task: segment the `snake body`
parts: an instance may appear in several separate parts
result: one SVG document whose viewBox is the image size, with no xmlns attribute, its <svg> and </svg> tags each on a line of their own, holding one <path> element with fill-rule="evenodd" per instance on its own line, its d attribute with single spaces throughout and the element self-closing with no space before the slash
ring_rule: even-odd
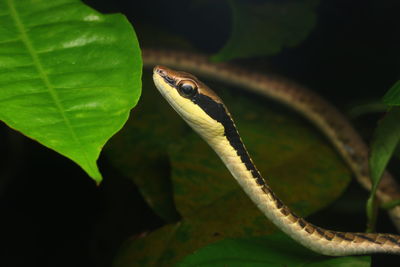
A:
<svg viewBox="0 0 400 267">
<path fill-rule="evenodd" d="M 283 231 L 303 245 L 321 254 L 336 256 L 382 252 L 391 253 L 400 253 L 400 236 L 389 234 L 353 233 L 331 231 L 315 226 L 293 213 L 273 192 L 259 172 L 252 161 L 242 141 L 230 114 L 220 98 L 214 92 L 192 75 L 184 72 L 177 72 L 167 68 L 158 66 L 154 70 L 153 80 L 160 92 L 182 118 L 210 145 L 223 161 L 234 177 L 248 195 L 264 214 Z M 359 151 L 353 147 L 343 149 L 348 154 L 347 161 L 354 160 L 354 151 Z M 256 88 L 267 81 L 262 78 L 256 78 L 252 76 Z M 357 170 L 361 173 L 365 172 L 364 167 L 357 166 Z M 296 103 L 296 109 L 304 108 L 301 103 Z M 381 194 L 391 192 L 381 188 Z M 391 177 L 387 174 L 384 179 L 391 181 Z M 316 99 L 321 103 L 325 104 L 322 99 Z M 273 85 L 273 81 L 268 80 L 268 84 Z M 352 129 L 349 123 L 340 126 L 344 127 L 348 125 Z M 341 118 L 340 112 L 336 114 Z M 163 61 L 158 58 L 157 62 Z M 288 89 L 283 91 L 287 94 Z M 353 129 L 352 134 L 356 134 Z M 315 115 L 314 120 L 318 119 Z M 334 143 L 337 147 L 338 142 Z M 236 84 L 240 84 L 238 80 Z"/>
<path fill-rule="evenodd" d="M 195 74 L 213 79 L 244 88 L 280 102 L 297 111 L 306 118 L 323 132 L 341 155 L 353 172 L 358 182 L 367 190 L 371 190 L 371 181 L 369 177 L 368 156 L 368 149 L 362 139 L 349 122 L 337 109 L 325 100 L 311 91 L 297 84 L 282 78 L 249 71 L 245 69 L 231 64 L 210 62 L 207 56 L 189 52 L 149 49 L 143 49 L 142 54 L 144 65 L 148 67 L 152 67 L 159 64 L 168 66 L 177 69 L 182 69 Z M 400 199 L 400 187 L 389 173 L 385 172 L 378 189 L 376 193 L 377 198 L 382 203 L 390 202 Z M 400 230 L 400 207 L 396 206 L 388 211 L 390 217 L 399 232 Z"/>
</svg>

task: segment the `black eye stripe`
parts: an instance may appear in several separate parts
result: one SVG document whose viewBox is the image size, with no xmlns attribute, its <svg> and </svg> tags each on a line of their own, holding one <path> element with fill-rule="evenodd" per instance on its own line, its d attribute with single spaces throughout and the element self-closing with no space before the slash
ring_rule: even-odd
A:
<svg viewBox="0 0 400 267">
<path fill-rule="evenodd" d="M 166 77 L 163 77 L 165 81 L 171 85 L 175 85 L 175 80 L 172 78 L 168 76 L 164 76 Z"/>
<path fill-rule="evenodd" d="M 175 79 L 167 75 L 167 73 L 161 70 L 158 70 L 157 73 L 162 77 L 164 81 L 174 87 L 176 86 L 176 82 Z"/>
</svg>

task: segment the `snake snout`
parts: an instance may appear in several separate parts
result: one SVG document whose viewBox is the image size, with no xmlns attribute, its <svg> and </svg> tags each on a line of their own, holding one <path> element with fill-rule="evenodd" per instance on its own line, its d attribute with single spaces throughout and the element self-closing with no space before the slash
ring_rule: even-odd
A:
<svg viewBox="0 0 400 267">
<path fill-rule="evenodd" d="M 167 75 L 167 71 L 166 71 L 165 67 L 158 65 L 156 66 L 155 66 L 153 70 L 154 72 L 159 74 L 160 76 L 165 77 Z"/>
</svg>

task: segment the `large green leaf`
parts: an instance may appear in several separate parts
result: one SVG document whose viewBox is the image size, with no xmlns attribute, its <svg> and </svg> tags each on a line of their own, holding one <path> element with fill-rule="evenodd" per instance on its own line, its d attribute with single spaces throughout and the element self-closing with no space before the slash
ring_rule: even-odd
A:
<svg viewBox="0 0 400 267">
<path fill-rule="evenodd" d="M 316 18 L 314 10 L 319 0 L 283 1 L 270 1 L 266 2 L 229 0 L 228 2 L 232 11 L 232 18 L 233 22 L 231 35 L 228 41 L 222 49 L 215 55 L 212 58 L 217 61 L 224 61 L 237 58 L 242 58 L 251 57 L 259 55 L 269 55 L 277 53 L 284 47 L 295 46 L 305 39 L 315 24 Z"/>
<path fill-rule="evenodd" d="M 157 110 L 148 115 L 151 119 L 157 113 L 162 119 L 148 125 L 149 136 L 155 135 L 157 127 L 170 127 L 169 133 L 165 130 L 158 132 L 152 143 L 165 141 L 164 148 L 169 147 L 174 197 L 177 208 L 183 218 L 179 223 L 168 225 L 142 238 L 128 241 L 117 257 L 115 266 L 133 266 L 139 262 L 144 266 L 170 266 L 187 255 L 208 244 L 226 238 L 267 235 L 277 230 L 260 212 L 244 193 L 212 150 L 192 131 L 183 131 L 167 113 L 161 113 Z M 307 215 L 328 205 L 343 191 L 350 179 L 350 173 L 346 166 L 321 135 L 314 131 L 301 119 L 270 103 L 266 104 L 263 99 L 252 98 L 245 94 L 234 93 L 227 91 L 217 92 L 224 100 L 235 118 L 240 132 L 256 164 L 269 181 L 275 192 L 300 215 Z M 156 100 L 143 98 L 141 104 L 153 107 Z M 215 89 L 220 89 L 221 85 L 208 84 Z M 143 176 L 144 179 L 153 180 L 153 177 Z M 158 101 L 166 101 L 160 97 Z M 175 114 L 176 118 L 184 122 Z M 175 144 L 170 143 L 175 139 Z"/>
<path fill-rule="evenodd" d="M 370 257 L 366 256 L 338 257 L 334 258 L 330 257 L 325 257 L 311 252 L 300 245 L 285 235 L 281 234 L 274 234 L 266 237 L 258 238 L 227 239 L 204 247 L 187 257 L 177 265 L 181 267 L 198 266 L 229 266 L 246 267 L 259 266 L 274 267 L 278 266 L 293 267 L 303 266 L 322 267 L 332 267 L 336 266 L 347 267 L 366 267 L 370 266 Z"/>
<path fill-rule="evenodd" d="M 128 118 L 129 110 L 137 103 L 140 93 L 142 64 L 137 40 L 131 25 L 123 15 L 103 15 L 75 0 L 0 0 L 0 119 L 12 128 L 71 159 L 81 166 L 97 182 L 101 182 L 101 176 L 96 165 L 96 161 L 103 146 L 110 137 L 119 130 Z"/>
</svg>

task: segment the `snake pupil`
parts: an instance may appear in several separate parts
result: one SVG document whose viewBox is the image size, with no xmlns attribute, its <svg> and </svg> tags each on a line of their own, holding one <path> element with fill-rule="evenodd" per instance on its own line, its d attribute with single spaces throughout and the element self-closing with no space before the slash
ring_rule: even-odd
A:
<svg viewBox="0 0 400 267">
<path fill-rule="evenodd" d="M 179 84 L 178 87 L 180 94 L 184 96 L 185 97 L 189 97 L 193 96 L 196 92 L 196 88 L 195 85 L 187 82 L 186 82 Z"/>
</svg>

